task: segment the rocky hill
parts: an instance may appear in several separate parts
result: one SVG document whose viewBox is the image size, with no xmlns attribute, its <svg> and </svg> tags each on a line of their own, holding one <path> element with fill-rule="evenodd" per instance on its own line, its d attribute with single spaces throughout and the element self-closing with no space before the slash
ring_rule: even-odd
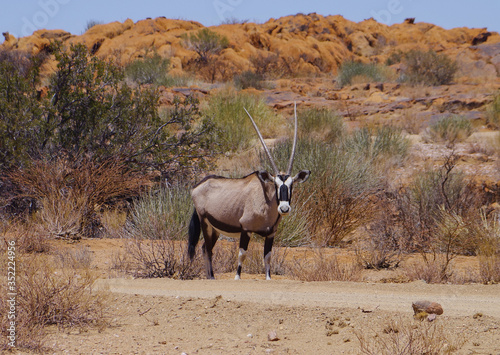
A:
<svg viewBox="0 0 500 355">
<path fill-rule="evenodd" d="M 234 73 L 255 69 L 255 63 L 252 58 L 270 54 L 277 55 L 293 65 L 293 72 L 306 75 L 325 73 L 336 73 L 338 66 L 346 59 L 382 62 L 391 54 L 399 50 L 406 51 L 413 48 L 430 49 L 445 53 L 458 60 L 462 73 L 469 77 L 496 77 L 500 72 L 500 34 L 484 29 L 457 28 L 448 30 L 432 24 L 416 22 L 408 18 L 404 23 L 388 26 L 371 19 L 356 23 L 339 16 L 323 16 L 313 13 L 306 15 L 300 14 L 270 20 L 262 24 L 251 23 L 225 24 L 210 29 L 227 37 L 230 44 L 220 55 L 219 60 Z M 159 17 L 135 22 L 129 19 L 122 23 L 118 22 L 96 25 L 81 35 L 76 35 L 60 30 L 38 30 L 28 37 L 16 38 L 8 33 L 4 33 L 5 41 L 0 46 L 1 50 L 9 49 L 36 53 L 45 49 L 51 40 L 59 40 L 66 44 L 79 42 L 84 44 L 94 53 L 101 57 L 114 59 L 117 63 L 125 64 L 154 50 L 161 55 L 171 58 L 172 73 L 181 74 L 196 57 L 196 53 L 185 48 L 181 36 L 205 27 L 199 23 L 191 21 L 175 20 Z"/>
</svg>

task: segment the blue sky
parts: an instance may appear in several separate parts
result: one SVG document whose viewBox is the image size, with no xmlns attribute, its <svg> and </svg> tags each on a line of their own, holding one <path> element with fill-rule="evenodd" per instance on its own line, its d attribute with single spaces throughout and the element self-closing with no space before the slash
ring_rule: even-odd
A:
<svg viewBox="0 0 500 355">
<path fill-rule="evenodd" d="M 462 27 L 462 26 L 480 28 L 486 27 L 490 30 L 500 32 L 500 0 L 475 0 L 471 1 L 457 0 L 339 0 L 322 1 L 308 0 L 304 1 L 288 0 L 165 0 L 142 0 L 138 1 L 124 0 L 2 0 L 0 15 L 0 32 L 8 31 L 18 37 L 30 34 L 37 29 L 62 29 L 75 34 L 82 34 L 89 20 L 94 20 L 106 23 L 114 21 L 124 22 L 128 17 L 135 21 L 150 17 L 154 18 L 161 16 L 173 18 L 198 21 L 207 26 L 216 25 L 229 18 L 233 18 L 261 23 L 273 18 L 299 13 L 308 13 L 315 12 L 322 15 L 334 15 L 339 14 L 350 20 L 358 22 L 373 17 L 380 22 L 391 24 L 401 22 L 408 17 L 415 17 L 417 22 L 430 22 L 445 28 Z"/>
</svg>

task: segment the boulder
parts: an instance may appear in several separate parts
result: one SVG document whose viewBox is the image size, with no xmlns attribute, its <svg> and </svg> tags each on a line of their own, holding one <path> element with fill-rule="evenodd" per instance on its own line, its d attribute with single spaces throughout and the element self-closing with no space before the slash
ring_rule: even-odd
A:
<svg viewBox="0 0 500 355">
<path fill-rule="evenodd" d="M 414 312 L 414 318 L 421 320 L 427 318 L 428 321 L 432 321 L 435 320 L 436 316 L 443 314 L 443 310 L 442 306 L 438 303 L 425 300 L 421 300 L 412 303 L 412 307 Z"/>
</svg>

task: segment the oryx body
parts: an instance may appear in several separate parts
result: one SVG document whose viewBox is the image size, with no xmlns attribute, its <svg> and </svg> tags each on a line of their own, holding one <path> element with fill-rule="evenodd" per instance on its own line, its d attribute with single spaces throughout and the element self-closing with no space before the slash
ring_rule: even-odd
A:
<svg viewBox="0 0 500 355">
<path fill-rule="evenodd" d="M 251 233 L 255 233 L 265 237 L 264 258 L 266 273 L 266 279 L 270 279 L 270 257 L 275 234 L 282 215 L 289 213 L 291 209 L 290 204 L 294 182 L 304 182 L 309 176 L 310 172 L 306 170 L 301 171 L 294 177 L 290 176 L 292 167 L 297 135 L 295 128 L 294 145 L 287 173 L 279 173 L 268 149 L 258 129 L 250 115 L 249 115 L 275 171 L 275 176 L 265 171 L 256 171 L 242 178 L 233 179 L 216 176 L 208 176 L 195 186 L 192 191 L 192 196 L 195 209 L 189 227 L 189 254 L 192 260 L 195 253 L 195 249 L 201 231 L 204 237 L 203 251 L 205 256 L 207 278 L 214 278 L 212 263 L 212 250 L 220 234 L 240 236 L 238 266 L 236 279 L 240 278 L 242 265 L 247 251 Z"/>
</svg>

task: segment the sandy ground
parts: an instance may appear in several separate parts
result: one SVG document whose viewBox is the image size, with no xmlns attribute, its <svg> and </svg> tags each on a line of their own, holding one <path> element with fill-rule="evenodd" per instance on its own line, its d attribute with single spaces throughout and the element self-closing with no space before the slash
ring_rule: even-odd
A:
<svg viewBox="0 0 500 355">
<path fill-rule="evenodd" d="M 458 354 L 500 354 L 500 285 L 428 285 L 422 282 L 399 284 L 342 282 L 305 282 L 285 280 L 262 281 L 263 275 L 247 275 L 246 279 L 238 281 L 221 279 L 213 281 L 207 280 L 184 281 L 165 279 L 114 279 L 100 280 L 97 287 L 111 290 L 112 296 L 113 325 L 101 332 L 96 331 L 61 333 L 54 328 L 47 344 L 57 353 L 82 354 L 279 354 L 360 354 L 364 344 L 375 353 L 381 353 L 379 346 L 389 347 L 388 353 L 393 353 L 406 332 L 411 332 L 416 339 L 423 332 L 431 343 L 440 344 L 443 351 L 458 349 Z M 411 302 L 426 299 L 441 303 L 445 312 L 432 323 L 413 320 Z M 269 332 L 275 332 L 278 340 L 269 341 Z"/>
</svg>

